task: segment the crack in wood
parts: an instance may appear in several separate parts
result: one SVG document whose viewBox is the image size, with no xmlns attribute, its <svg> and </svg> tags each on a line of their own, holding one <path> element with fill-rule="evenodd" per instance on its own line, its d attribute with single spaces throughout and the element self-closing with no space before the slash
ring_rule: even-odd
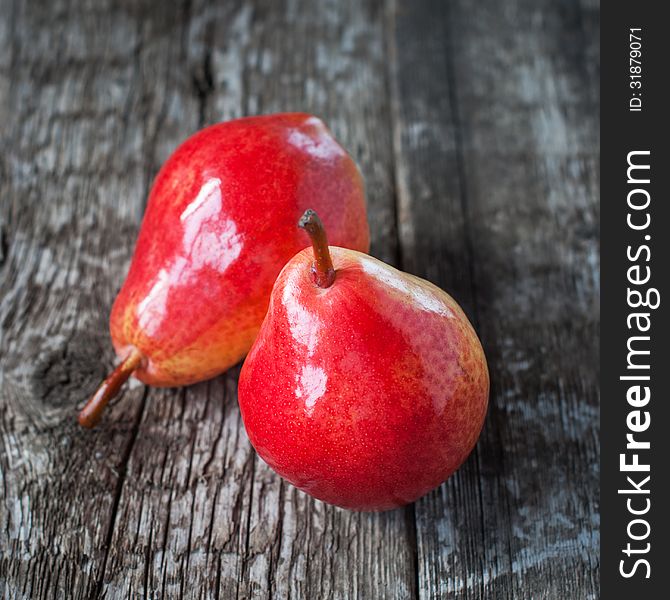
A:
<svg viewBox="0 0 670 600">
<path fill-rule="evenodd" d="M 117 483 L 114 494 L 109 522 L 108 530 L 105 536 L 104 554 L 101 563 L 100 576 L 96 584 L 94 598 L 101 598 L 103 590 L 104 581 L 109 554 L 112 547 L 112 541 L 120 502 L 126 478 L 129 462 L 137 439 L 149 392 L 149 389 L 145 387 L 143 391 L 138 411 L 132 427 L 130 436 L 122 455 L 118 471 Z"/>
</svg>

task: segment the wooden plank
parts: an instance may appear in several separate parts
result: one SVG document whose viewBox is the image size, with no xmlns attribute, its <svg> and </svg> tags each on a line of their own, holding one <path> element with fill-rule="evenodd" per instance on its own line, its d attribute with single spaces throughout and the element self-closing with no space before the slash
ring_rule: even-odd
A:
<svg viewBox="0 0 670 600">
<path fill-rule="evenodd" d="M 143 417 L 137 426 L 136 441 L 128 458 L 124 486 L 119 496 L 100 590 L 105 597 L 120 598 L 140 596 L 198 598 L 231 597 L 235 595 L 245 555 L 253 453 L 241 429 L 234 379 L 225 375 L 213 381 L 179 390 L 149 390 Z M 153 8 L 136 21 L 148 37 L 138 55 L 138 69 L 147 84 L 147 93 L 161 102 L 157 108 L 141 107 L 142 114 L 158 123 L 149 140 L 153 151 L 147 157 L 147 171 L 152 176 L 181 140 L 204 125 L 204 110 L 208 88 L 207 29 L 215 13 L 225 18 L 232 15 L 214 11 L 209 4 L 194 2 L 183 7 Z"/>
<path fill-rule="evenodd" d="M 2 381 L 0 430 L 3 442 L 0 456 L 3 486 L 0 537 L 0 579 L 5 597 L 29 598 L 62 597 L 93 598 L 102 580 L 107 547 L 144 396 L 141 386 L 132 387 L 108 415 L 108 426 L 89 436 L 75 424 L 75 407 L 97 383 L 113 359 L 107 328 L 108 310 L 128 263 L 147 187 L 146 154 L 155 120 L 146 116 L 159 113 L 160 98 L 146 95 L 148 88 L 136 64 L 142 41 L 137 22 L 131 15 L 100 6 L 100 11 L 81 9 L 73 16 L 62 4 L 48 3 L 39 8 L 15 1 L 0 12 L 11 17 L 3 33 L 3 47 L 9 49 L 0 102 L 0 119 L 3 123 L 0 192 L 5 255 L 0 286 Z"/>
<path fill-rule="evenodd" d="M 367 184 L 369 217 L 372 231 L 372 252 L 389 262 L 395 260 L 397 249 L 393 195 L 393 165 L 385 56 L 384 4 L 380 2 L 347 1 L 327 6 L 313 2 L 246 4 L 235 17 L 237 23 L 248 23 L 246 45 L 239 55 L 231 46 L 226 21 L 218 18 L 213 26 L 211 64 L 214 88 L 207 109 L 208 120 L 214 120 L 231 107 L 231 94 L 245 113 L 304 110 L 321 116 L 361 166 Z M 409 598 L 414 596 L 415 567 L 412 544 L 413 524 L 404 510 L 382 515 L 352 513 L 327 506 L 283 483 L 258 457 L 255 462 L 247 558 L 239 592 L 240 597 Z M 229 65 L 244 65 L 244 71 L 231 69 Z"/>
<path fill-rule="evenodd" d="M 445 3 L 435 2 L 424 6 L 402 4 L 394 7 L 391 47 L 395 66 L 393 83 L 395 148 L 398 197 L 398 224 L 403 269 L 441 285 L 457 299 L 478 329 L 473 277 L 473 258 L 463 193 L 457 124 L 448 80 L 450 46 L 445 30 Z M 483 597 L 485 569 L 507 558 L 507 548 L 493 543 L 487 547 L 477 455 L 479 447 L 466 463 L 447 483 L 415 505 L 418 551 L 418 588 L 420 597 Z"/>
<path fill-rule="evenodd" d="M 402 266 L 453 291 L 477 326 L 489 358 L 492 384 L 491 405 L 482 437 L 476 451 L 453 479 L 416 505 L 420 598 L 598 598 L 598 393 L 597 374 L 598 304 L 598 153 L 597 34 L 597 20 L 583 17 L 579 5 L 554 2 L 425 2 L 399 2 L 394 11 L 394 103 L 399 224 Z"/>
</svg>

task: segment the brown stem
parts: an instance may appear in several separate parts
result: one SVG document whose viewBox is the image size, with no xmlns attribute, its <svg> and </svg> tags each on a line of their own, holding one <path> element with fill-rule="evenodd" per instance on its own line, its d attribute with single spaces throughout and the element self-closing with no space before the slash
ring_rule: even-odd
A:
<svg viewBox="0 0 670 600">
<path fill-rule="evenodd" d="M 326 288 L 331 286 L 335 279 L 335 272 L 329 250 L 327 236 L 323 224 L 315 211 L 308 208 L 299 220 L 298 225 L 306 231 L 310 237 L 314 251 L 315 261 L 313 265 L 313 270 L 315 282 L 319 287 Z"/>
<path fill-rule="evenodd" d="M 131 352 L 101 384 L 98 389 L 81 411 L 78 416 L 78 421 L 81 426 L 88 428 L 92 428 L 97 424 L 101 417 L 103 410 L 110 400 L 117 395 L 121 387 L 141 363 L 143 357 L 138 349 L 133 348 Z"/>
</svg>

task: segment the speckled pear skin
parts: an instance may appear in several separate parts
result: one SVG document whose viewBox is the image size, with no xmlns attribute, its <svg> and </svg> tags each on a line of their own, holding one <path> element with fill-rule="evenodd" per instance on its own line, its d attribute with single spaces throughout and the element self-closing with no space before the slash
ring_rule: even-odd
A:
<svg viewBox="0 0 670 600">
<path fill-rule="evenodd" d="M 153 185 L 128 276 L 114 304 L 110 321 L 111 337 L 117 353 L 122 359 L 137 347 L 144 359 L 134 375 L 145 383 L 157 386 L 180 386 L 213 377 L 239 361 L 248 352 L 265 315 L 273 283 L 285 263 L 304 246 L 304 235 L 294 224 L 308 206 L 318 209 L 336 243 L 367 252 L 369 241 L 363 182 L 355 163 L 318 118 L 300 112 L 243 118 L 211 126 L 190 137 L 174 152 L 161 169 Z"/>
<path fill-rule="evenodd" d="M 445 292 L 427 281 L 399 271 L 363 253 L 330 247 L 337 278 L 328 289 L 315 286 L 310 268 L 314 259 L 311 247 L 297 254 L 284 268 L 274 286 L 267 316 L 243 367 L 239 382 L 239 401 L 247 433 L 258 454 L 278 473 L 300 489 L 328 503 L 355 510 L 387 510 L 412 502 L 442 483 L 462 464 L 476 443 L 484 421 L 489 395 L 489 378 L 486 360 L 478 337 L 458 304 Z"/>
</svg>

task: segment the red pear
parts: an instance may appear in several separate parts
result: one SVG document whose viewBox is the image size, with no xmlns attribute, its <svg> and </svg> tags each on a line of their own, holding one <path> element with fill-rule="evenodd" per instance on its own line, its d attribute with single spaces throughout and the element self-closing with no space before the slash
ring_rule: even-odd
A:
<svg viewBox="0 0 670 600">
<path fill-rule="evenodd" d="M 446 480 L 472 451 L 482 427 L 488 403 L 489 379 L 485 356 L 477 335 L 460 307 L 447 293 L 427 281 L 399 271 L 363 253 L 338 247 L 328 247 L 324 230 L 316 214 L 309 210 L 299 222 L 311 235 L 314 248 L 301 251 L 287 263 L 274 285 L 266 318 L 240 373 L 239 402 L 247 433 L 258 454 L 283 477 L 302 490 L 326 502 L 354 510 L 386 510 L 412 502 Z"/>
<path fill-rule="evenodd" d="M 363 182 L 355 163 L 317 117 L 296 113 L 243 118 L 208 127 L 186 140 L 165 163 L 153 184 L 128 276 L 113 306 L 110 322 L 112 342 L 122 364 L 111 374 L 80 414 L 79 423 L 91 427 L 98 421 L 102 408 L 131 374 L 143 382 L 155 386 L 179 386 L 211 378 L 238 362 L 249 350 L 266 312 L 272 286 L 283 265 L 304 246 L 304 236 L 294 224 L 309 206 L 317 207 L 337 244 L 367 252 L 369 245 Z"/>
</svg>

